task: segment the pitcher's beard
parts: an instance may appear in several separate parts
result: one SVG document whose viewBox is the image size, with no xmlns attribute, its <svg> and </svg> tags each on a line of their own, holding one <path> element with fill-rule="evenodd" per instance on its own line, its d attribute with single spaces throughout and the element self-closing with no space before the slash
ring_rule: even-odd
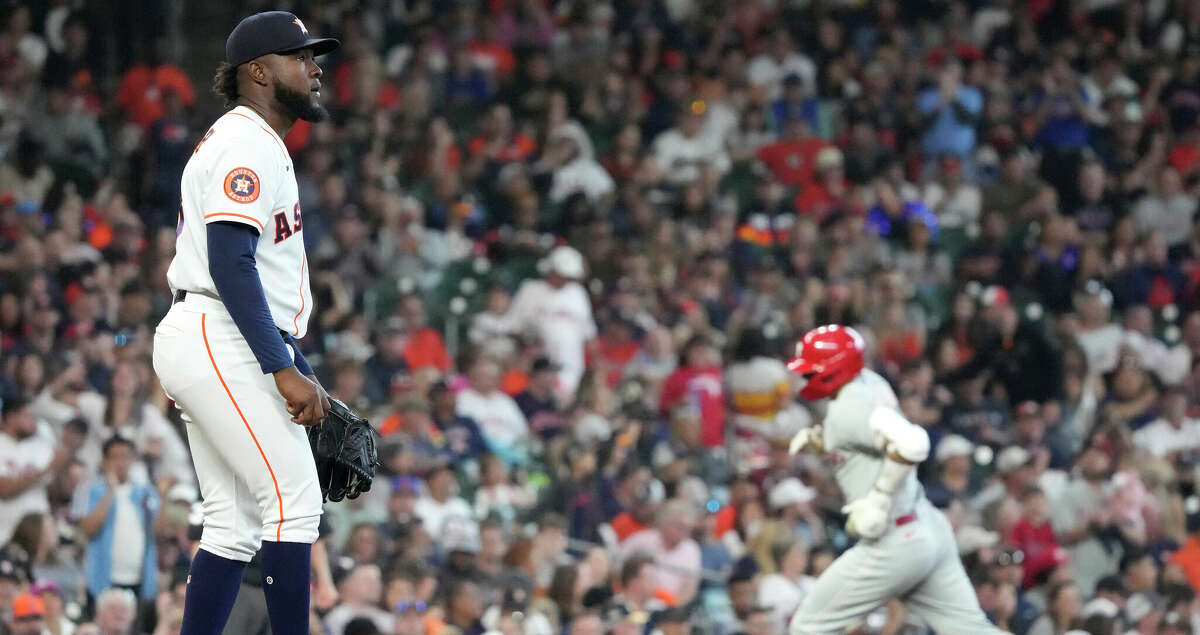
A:
<svg viewBox="0 0 1200 635">
<path fill-rule="evenodd" d="M 274 85 L 274 97 L 292 117 L 309 122 L 318 122 L 328 118 L 328 113 L 320 103 L 314 103 L 311 91 L 296 91 L 289 88 L 276 81 Z"/>
</svg>

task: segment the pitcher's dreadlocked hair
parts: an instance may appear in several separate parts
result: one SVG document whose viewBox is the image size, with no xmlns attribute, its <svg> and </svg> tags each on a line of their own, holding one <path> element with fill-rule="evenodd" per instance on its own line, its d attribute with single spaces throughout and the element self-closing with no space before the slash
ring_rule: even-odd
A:
<svg viewBox="0 0 1200 635">
<path fill-rule="evenodd" d="M 213 90 L 215 94 L 223 99 L 225 103 L 225 107 L 232 107 L 235 103 L 239 96 L 237 81 L 237 67 L 232 65 L 227 62 L 221 62 L 218 66 L 215 73 L 213 81 Z"/>
</svg>

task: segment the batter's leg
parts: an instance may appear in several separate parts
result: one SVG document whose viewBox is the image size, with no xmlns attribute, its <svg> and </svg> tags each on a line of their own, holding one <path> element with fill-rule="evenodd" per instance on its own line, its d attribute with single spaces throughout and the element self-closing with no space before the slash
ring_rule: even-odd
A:
<svg viewBox="0 0 1200 635">
<path fill-rule="evenodd" d="M 938 518 L 927 521 L 939 525 L 937 529 L 944 537 L 946 546 L 934 570 L 904 598 L 906 607 L 921 618 L 937 633 L 972 635 L 992 635 L 1005 632 L 991 624 L 980 607 L 973 587 L 959 559 L 949 524 L 940 514 Z"/>
<path fill-rule="evenodd" d="M 791 635 L 839 633 L 862 622 L 868 614 L 882 606 L 920 580 L 923 573 L 915 561 L 902 551 L 890 546 L 886 540 L 875 543 L 861 543 L 842 554 L 818 579 L 792 619 L 790 629 Z M 918 551 L 929 546 L 917 545 Z"/>
</svg>

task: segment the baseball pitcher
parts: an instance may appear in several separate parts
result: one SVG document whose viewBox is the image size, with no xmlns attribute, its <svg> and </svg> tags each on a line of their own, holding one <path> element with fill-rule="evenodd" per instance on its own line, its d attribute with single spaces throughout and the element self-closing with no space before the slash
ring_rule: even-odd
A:
<svg viewBox="0 0 1200 635">
<path fill-rule="evenodd" d="M 163 388 L 181 410 L 203 498 L 204 526 L 199 548 L 189 570 L 182 635 L 221 634 L 237 593 L 245 564 L 261 548 L 264 589 L 272 631 L 278 635 L 308 633 L 310 553 L 322 511 L 322 491 L 305 427 L 320 422 L 329 407 L 328 397 L 294 343 L 305 334 L 313 303 L 303 239 L 303 221 L 293 163 L 282 139 L 297 120 L 318 121 L 326 114 L 319 103 L 322 71 L 314 59 L 337 48 L 338 40 L 311 37 L 304 23 L 292 13 L 271 10 L 242 19 L 226 40 L 226 60 L 218 67 L 214 88 L 231 107 L 202 137 L 182 174 L 182 198 L 175 255 L 167 274 L 175 302 L 154 333 L 153 364 Z"/>
<path fill-rule="evenodd" d="M 851 328 L 830 324 L 806 333 L 789 368 L 808 380 L 799 394 L 809 401 L 828 400 L 823 423 L 801 431 L 792 441 L 791 451 L 827 454 L 838 463 L 835 477 L 848 502 L 842 511 L 848 515 L 847 530 L 860 539 L 821 575 L 791 621 L 791 634 L 840 633 L 861 623 L 868 614 L 896 597 L 937 632 L 962 635 L 1004 632 L 991 625 L 980 608 L 972 586 L 960 562 L 950 522 L 927 500 L 913 468 L 929 455 L 928 433 L 902 416 L 895 393 L 881 376 L 864 368 L 863 337 Z"/>
</svg>

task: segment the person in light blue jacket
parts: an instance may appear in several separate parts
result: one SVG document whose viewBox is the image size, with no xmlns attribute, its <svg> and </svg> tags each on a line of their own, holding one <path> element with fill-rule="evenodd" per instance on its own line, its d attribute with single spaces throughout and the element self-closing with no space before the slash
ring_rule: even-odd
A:
<svg viewBox="0 0 1200 635">
<path fill-rule="evenodd" d="M 157 558 L 155 544 L 155 523 L 159 510 L 158 496 L 152 484 L 129 481 L 130 469 L 136 456 L 133 442 L 119 436 L 114 436 L 103 444 L 100 472 L 78 489 L 71 507 L 81 529 L 89 539 L 85 554 L 85 572 L 89 599 L 94 599 L 107 589 L 115 587 L 130 590 L 143 602 L 156 598 Z"/>
</svg>

